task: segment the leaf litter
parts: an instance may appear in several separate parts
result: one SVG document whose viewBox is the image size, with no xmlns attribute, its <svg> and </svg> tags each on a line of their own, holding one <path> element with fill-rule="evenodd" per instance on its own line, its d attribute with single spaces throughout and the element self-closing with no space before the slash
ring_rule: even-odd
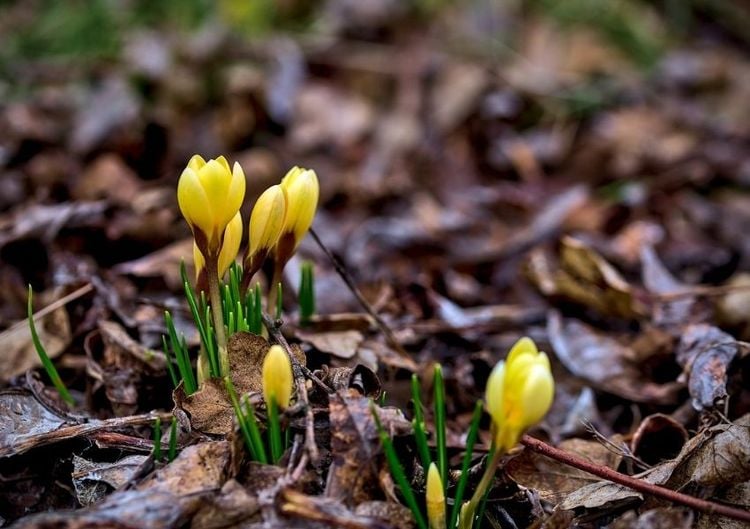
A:
<svg viewBox="0 0 750 529">
<path fill-rule="evenodd" d="M 425 377 L 434 362 L 443 363 L 448 391 L 448 435 L 452 469 L 459 463 L 474 399 L 481 397 L 490 369 L 519 336 L 530 335 L 551 356 L 557 388 L 553 412 L 530 434 L 596 465 L 703 500 L 750 509 L 748 344 L 750 337 L 748 198 L 746 7 L 722 2 L 681 7 L 693 26 L 681 28 L 673 11 L 643 1 L 605 7 L 595 21 L 580 2 L 533 2 L 522 10 L 502 3 L 368 2 L 281 3 L 272 20 L 217 6 L 187 27 L 184 17 L 104 11 L 94 25 L 77 11 L 80 38 L 97 40 L 112 16 L 123 47 L 107 56 L 33 56 L 46 27 L 32 8 L 16 1 L 0 9 L 12 43 L 3 53 L 0 146 L 0 338 L 4 353 L 0 381 L 0 525 L 19 527 L 357 527 L 413 527 L 413 519 L 389 473 L 370 411 L 371 398 L 408 467 L 411 487 L 423 494 L 425 475 L 414 449 L 409 401 L 410 373 Z M 298 261 L 287 269 L 281 336 L 289 340 L 309 395 L 309 408 L 286 411 L 291 447 L 278 466 L 248 462 L 225 385 L 212 380 L 191 396 L 171 384 L 161 343 L 166 308 L 194 351 L 200 344 L 182 295 L 181 262 L 191 263 L 192 248 L 175 200 L 176 178 L 195 152 L 241 160 L 253 196 L 293 165 L 316 168 L 321 180 L 321 206 L 315 228 L 397 342 L 364 310 L 312 239 L 301 244 L 300 256 L 315 263 L 318 312 L 303 326 L 295 314 Z M 485 526 L 650 528 L 743 527 L 742 522 L 604 480 L 527 448 L 514 449 L 493 482 L 485 512 Z M 266 338 L 239 334 L 229 344 L 236 391 L 263 410 L 260 365 L 274 333 Z M 77 404 L 66 409 L 41 375 L 24 319 L 27 285 L 34 287 L 39 334 Z M 154 421 L 159 416 L 165 433 L 175 417 L 178 452 L 174 461 L 154 459 Z M 490 441 L 484 421 L 469 472 L 475 484 Z M 77 44 L 68 34 L 51 39 L 63 48 Z M 309 418 L 318 457 L 307 442 Z"/>
</svg>

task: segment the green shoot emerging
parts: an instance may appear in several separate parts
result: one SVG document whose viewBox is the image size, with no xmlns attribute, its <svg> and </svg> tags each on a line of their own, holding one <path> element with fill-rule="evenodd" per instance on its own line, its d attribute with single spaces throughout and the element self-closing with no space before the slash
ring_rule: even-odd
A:
<svg viewBox="0 0 750 529">
<path fill-rule="evenodd" d="M 303 261 L 301 268 L 301 274 L 299 292 L 299 304 L 300 324 L 307 325 L 314 314 L 316 309 L 314 287 L 314 270 L 313 263 L 309 261 Z"/>
<path fill-rule="evenodd" d="M 161 420 L 158 416 L 155 421 L 153 432 L 153 451 L 154 461 L 159 461 L 162 459 L 161 446 Z"/>
<path fill-rule="evenodd" d="M 386 457 L 392 475 L 396 483 L 399 487 L 407 505 L 411 510 L 414 516 L 419 529 L 428 529 L 425 518 L 420 509 L 414 493 L 409 484 L 403 467 L 399 459 L 390 437 L 383 427 L 373 402 L 371 405 L 371 412 L 375 421 L 377 429 Z"/>
<path fill-rule="evenodd" d="M 31 285 L 29 285 L 28 292 L 27 311 L 27 315 L 33 344 L 43 366 L 53 384 L 64 401 L 70 406 L 75 406 L 75 401 L 64 384 L 41 342 L 37 332 L 33 316 L 33 310 L 32 297 L 33 293 Z"/>
<path fill-rule="evenodd" d="M 173 416 L 171 422 L 170 429 L 169 442 L 168 457 L 168 461 L 171 462 L 175 459 L 177 450 L 177 424 L 176 417 Z"/>
</svg>

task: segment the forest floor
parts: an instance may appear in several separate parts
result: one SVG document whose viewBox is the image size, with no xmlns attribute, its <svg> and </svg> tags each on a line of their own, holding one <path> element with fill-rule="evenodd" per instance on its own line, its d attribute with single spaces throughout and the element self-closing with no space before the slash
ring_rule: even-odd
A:
<svg viewBox="0 0 750 529">
<path fill-rule="evenodd" d="M 21 528 L 352 528 L 415 527 L 401 490 L 393 483 L 369 406 L 374 399 L 420 499 L 425 487 L 411 429 L 410 379 L 415 372 L 423 383 L 427 428 L 432 430 L 431 383 L 436 361 L 445 376 L 449 465 L 458 474 L 472 412 L 493 367 L 520 337 L 530 336 L 551 359 L 556 394 L 551 410 L 501 462 L 483 511 L 482 527 L 622 529 L 748 527 L 750 500 L 750 284 L 750 11 L 744 2 L 525 2 L 360 1 L 294 2 L 179 2 L 115 4 L 97 1 L 74 4 L 40 1 L 3 3 L 0 15 L 0 196 L 0 524 Z M 162 345 L 167 309 L 194 353 L 201 342 L 183 293 L 179 264 L 185 260 L 192 278 L 192 237 L 176 201 L 177 180 L 193 153 L 240 162 L 247 177 L 246 220 L 253 200 L 295 165 L 316 170 L 321 195 L 313 230 L 285 270 L 282 325 L 271 325 L 270 342 L 285 341 L 307 368 L 307 398 L 284 418 L 291 440 L 279 466 L 250 462 L 224 387 L 210 380 L 191 396 L 173 386 Z M 244 334 L 230 343 L 231 375 L 238 390 L 259 405 L 263 344 Z M 26 320 L 29 284 L 39 336 L 76 403 L 63 403 L 41 366 Z M 306 326 L 299 322 L 296 294 L 303 260 L 314 262 L 316 314 Z M 491 445 L 490 420 L 485 415 L 470 463 L 469 488 L 477 485 Z M 166 457 L 174 417 L 177 456 Z M 154 448 L 156 418 L 161 422 L 161 458 Z"/>
</svg>

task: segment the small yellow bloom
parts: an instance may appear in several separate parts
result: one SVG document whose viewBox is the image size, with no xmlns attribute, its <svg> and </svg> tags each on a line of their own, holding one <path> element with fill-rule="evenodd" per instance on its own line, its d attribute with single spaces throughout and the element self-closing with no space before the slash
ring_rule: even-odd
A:
<svg viewBox="0 0 750 529">
<path fill-rule="evenodd" d="M 286 209 L 286 200 L 285 193 L 280 185 L 273 185 L 264 191 L 257 200 L 253 208 L 249 225 L 249 244 L 248 255 L 251 256 L 273 247 L 277 242 L 284 224 Z"/>
<path fill-rule="evenodd" d="M 444 490 L 441 478 L 435 462 L 431 463 L 428 471 L 426 491 L 426 504 L 428 521 L 430 529 L 445 529 L 446 525 L 446 510 Z"/>
<path fill-rule="evenodd" d="M 517 444 L 524 431 L 541 420 L 550 408 L 554 395 L 554 383 L 548 357 L 543 353 L 538 351 L 536 346 L 530 338 L 524 337 L 514 345 L 505 361 L 499 361 L 491 373 L 487 383 L 485 399 L 487 410 L 492 419 L 495 445 L 498 450 L 507 451 Z"/>
<path fill-rule="evenodd" d="M 300 243 L 311 226 L 316 211 L 319 195 L 319 185 L 316 173 L 312 170 L 295 167 L 289 171 L 280 184 L 286 195 L 286 216 L 281 234 L 293 234 L 293 241 L 292 252 Z"/>
<path fill-rule="evenodd" d="M 180 177 L 177 192 L 180 210 L 190 226 L 199 249 L 204 254 L 210 252 L 216 255 L 221 247 L 222 237 L 227 227 L 239 210 L 244 198 L 245 188 L 245 176 L 239 164 L 235 162 L 231 170 L 226 159 L 222 156 L 207 162 L 199 155 L 194 155 Z"/>
<path fill-rule="evenodd" d="M 281 411 L 288 407 L 291 398 L 293 386 L 293 377 L 291 364 L 288 356 L 281 346 L 273 344 L 270 348 L 263 362 L 262 373 L 263 393 L 265 402 L 268 406 L 273 400 Z"/>
<path fill-rule="evenodd" d="M 218 268 L 219 278 L 221 279 L 234 261 L 239 251 L 242 238 L 243 226 L 241 214 L 238 212 L 226 227 L 218 260 Z M 196 243 L 194 242 L 193 249 L 193 253 L 196 277 L 199 277 L 201 272 L 205 266 L 205 260 Z"/>
</svg>

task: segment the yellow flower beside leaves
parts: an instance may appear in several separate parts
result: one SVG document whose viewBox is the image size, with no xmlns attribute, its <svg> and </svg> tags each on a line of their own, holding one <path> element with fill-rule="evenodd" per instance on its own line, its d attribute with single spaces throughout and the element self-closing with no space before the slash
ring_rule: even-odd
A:
<svg viewBox="0 0 750 529">
<path fill-rule="evenodd" d="M 226 159 L 222 156 L 207 162 L 199 155 L 194 155 L 180 177 L 177 191 L 180 210 L 190 226 L 199 249 L 204 256 L 210 253 L 216 256 L 220 250 L 223 235 L 227 227 L 239 210 L 244 198 L 245 190 L 245 176 L 239 164 L 235 162 L 231 170 Z"/>
<path fill-rule="evenodd" d="M 281 411 L 288 407 L 291 399 L 293 387 L 293 377 L 291 363 L 288 356 L 281 346 L 273 344 L 270 348 L 263 362 L 262 373 L 263 394 L 266 404 L 269 405 L 273 400 Z"/>
<path fill-rule="evenodd" d="M 445 529 L 446 525 L 446 508 L 443 484 L 437 467 L 433 461 L 429 467 L 427 479 L 426 494 L 426 502 L 428 522 L 430 529 Z"/>
<path fill-rule="evenodd" d="M 536 345 L 530 338 L 524 337 L 514 345 L 505 361 L 500 361 L 494 368 L 488 380 L 486 390 L 486 408 L 492 419 L 495 448 L 505 453 L 517 444 L 524 431 L 540 421 L 550 408 L 554 394 L 554 383 L 548 358 L 545 353 L 538 351 Z"/>
<path fill-rule="evenodd" d="M 222 278 L 238 254 L 242 238 L 243 226 L 241 214 L 238 212 L 226 227 L 218 259 L 218 277 Z M 193 248 L 194 264 L 198 279 L 205 266 L 205 260 L 197 245 L 194 243 Z"/>
</svg>

